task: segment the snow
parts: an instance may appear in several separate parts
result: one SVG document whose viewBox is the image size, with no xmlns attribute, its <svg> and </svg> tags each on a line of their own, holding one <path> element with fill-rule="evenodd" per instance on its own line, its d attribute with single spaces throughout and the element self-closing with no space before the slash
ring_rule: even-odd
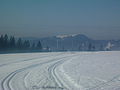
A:
<svg viewBox="0 0 120 90">
<path fill-rule="evenodd" d="M 63 39 L 69 37 L 73 37 L 77 35 L 80 35 L 78 34 L 74 34 L 70 35 L 58 35 L 55 37 Z"/>
<path fill-rule="evenodd" d="M 102 90 L 113 90 L 115 89 L 112 89 L 117 87 L 116 85 L 119 85 L 118 88 L 119 86 L 120 88 L 120 80 L 119 82 L 120 75 L 119 77 L 120 73 L 120 59 L 119 61 L 120 57 L 120 52 L 96 52 L 92 53 L 79 53 L 79 55 L 75 58 L 77 59 L 71 60 L 63 64 L 62 67 L 65 73 L 71 77 L 78 86 L 83 86 L 85 90 L 87 89 L 88 90 L 101 90 L 100 88 L 102 87 Z M 110 86 L 108 85 L 106 84 L 110 84 Z M 112 84 L 116 84 L 114 85 Z"/>
<path fill-rule="evenodd" d="M 115 44 L 111 44 L 109 41 L 107 45 L 105 48 L 105 50 L 111 50 L 111 49 L 114 45 Z"/>
<path fill-rule="evenodd" d="M 101 52 L 59 52 L 39 53 L 29 53 L 9 54 L 0 54 L 0 90 L 120 90 L 120 51 L 109 51 L 103 52 L 105 51 Z"/>
</svg>

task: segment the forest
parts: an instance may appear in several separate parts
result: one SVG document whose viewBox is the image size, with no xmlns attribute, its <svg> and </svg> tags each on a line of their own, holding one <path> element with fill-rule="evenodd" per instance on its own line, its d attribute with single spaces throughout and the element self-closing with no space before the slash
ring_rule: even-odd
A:
<svg viewBox="0 0 120 90">
<path fill-rule="evenodd" d="M 41 42 L 39 41 L 36 43 L 32 43 L 28 40 L 22 40 L 21 38 L 17 38 L 17 39 L 13 36 L 8 36 L 6 33 L 5 35 L 1 35 L 0 38 L 0 52 L 24 52 L 37 51 L 41 52 L 43 48 L 42 47 Z"/>
</svg>

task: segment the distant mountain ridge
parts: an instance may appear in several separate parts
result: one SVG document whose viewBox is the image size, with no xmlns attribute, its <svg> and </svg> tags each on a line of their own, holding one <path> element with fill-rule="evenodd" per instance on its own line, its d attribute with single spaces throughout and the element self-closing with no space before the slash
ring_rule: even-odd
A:
<svg viewBox="0 0 120 90">
<path fill-rule="evenodd" d="M 73 50 L 78 51 L 84 51 L 88 50 L 90 43 L 95 49 L 96 50 L 105 50 L 105 49 L 110 42 L 112 44 L 112 48 L 111 46 L 110 50 L 120 50 L 120 40 L 115 41 L 117 40 L 94 40 L 90 38 L 85 35 L 81 34 L 73 34 L 71 35 L 59 35 L 50 37 L 38 38 L 26 38 L 32 41 L 30 42 L 37 42 L 39 40 L 41 41 L 42 45 L 44 48 L 48 47 L 53 51 L 57 51 L 68 50 L 72 51 L 70 50 L 75 51 Z"/>
</svg>

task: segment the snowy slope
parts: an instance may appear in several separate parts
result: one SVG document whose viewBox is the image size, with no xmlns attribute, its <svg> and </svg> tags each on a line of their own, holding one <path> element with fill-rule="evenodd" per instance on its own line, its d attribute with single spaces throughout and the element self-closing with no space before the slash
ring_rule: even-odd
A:
<svg viewBox="0 0 120 90">
<path fill-rule="evenodd" d="M 111 51 L 112 52 L 67 52 L 39 53 L 32 53 L 12 54 L 0 54 L 0 90 L 120 90 L 120 52 L 114 51 L 115 52 Z"/>
<path fill-rule="evenodd" d="M 64 72 L 64 76 L 66 76 L 67 77 L 69 82 L 73 82 L 71 84 L 78 88 L 78 90 L 79 90 L 80 86 L 85 89 L 82 90 L 120 90 L 120 56 L 120 52 L 98 52 L 90 53 L 85 52 L 83 53 L 79 53 L 79 56 L 76 56 L 75 59 L 71 60 L 70 60 L 62 65 L 61 68 L 61 72 Z M 74 90 L 76 90 L 75 88 Z"/>
</svg>

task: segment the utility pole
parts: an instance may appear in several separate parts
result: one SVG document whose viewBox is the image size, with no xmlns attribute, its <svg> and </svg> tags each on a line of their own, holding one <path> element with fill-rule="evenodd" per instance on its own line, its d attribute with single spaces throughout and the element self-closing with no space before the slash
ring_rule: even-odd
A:
<svg viewBox="0 0 120 90">
<path fill-rule="evenodd" d="M 73 50 L 73 38 L 72 40 L 72 52 Z"/>
<path fill-rule="evenodd" d="M 58 39 L 57 41 L 57 51 L 58 49 Z"/>
</svg>

